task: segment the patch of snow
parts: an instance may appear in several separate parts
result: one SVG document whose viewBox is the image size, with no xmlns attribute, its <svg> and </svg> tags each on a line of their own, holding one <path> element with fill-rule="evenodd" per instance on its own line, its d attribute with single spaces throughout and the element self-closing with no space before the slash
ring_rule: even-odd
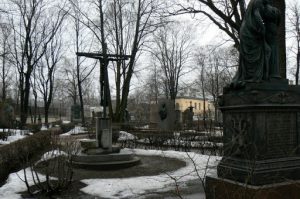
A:
<svg viewBox="0 0 300 199">
<path fill-rule="evenodd" d="M 62 155 L 66 155 L 68 154 L 63 151 L 59 150 L 53 150 L 48 152 L 47 152 L 41 157 L 41 161 L 44 161 L 49 160 Z"/>
<path fill-rule="evenodd" d="M 223 147 L 223 143 L 219 143 L 207 141 L 203 142 L 199 141 L 201 142 L 197 141 L 191 141 L 193 142 L 189 142 L 191 146 L 192 147 L 196 147 L 194 148 L 201 147 L 199 148 L 204 147 Z"/>
<path fill-rule="evenodd" d="M 87 132 L 85 127 L 78 126 L 74 126 L 76 127 L 74 128 L 68 132 L 60 135 L 61 136 L 67 136 L 79 134 L 87 133 L 88 131 Z"/>
<path fill-rule="evenodd" d="M 22 198 L 20 194 L 17 193 L 22 192 L 23 192 L 27 190 L 27 188 L 25 184 L 22 180 L 24 180 L 24 171 L 22 170 L 18 171 L 18 172 L 10 174 L 5 184 L 1 187 L 0 188 L 0 198 L 3 199 L 20 199 Z M 27 174 L 27 179 L 30 186 L 33 185 L 34 185 L 33 179 L 31 174 L 31 170 L 28 168 L 25 169 L 25 170 Z M 40 174 L 39 175 L 40 181 L 42 182 L 46 180 L 45 176 Z"/>
<path fill-rule="evenodd" d="M 49 130 L 48 129 L 45 124 L 43 124 L 40 130 L 43 131 Z"/>
<path fill-rule="evenodd" d="M 70 124 L 72 122 L 70 121 L 64 121 L 66 120 L 62 121 L 62 124 Z"/>
<path fill-rule="evenodd" d="M 20 194 L 19 193 L 27 190 L 27 188 L 24 182 L 22 181 L 25 179 L 23 170 L 20 170 L 20 171 L 13 173 L 10 174 L 5 184 L 1 187 L 0 188 L 0 198 L 3 199 L 20 199 L 22 198 Z M 44 154 L 41 159 L 37 163 L 44 160 L 48 160 L 52 158 L 56 157 L 60 155 L 65 155 L 65 153 L 61 151 L 57 150 L 53 150 Z M 34 185 L 33 177 L 32 177 L 30 168 L 26 168 L 25 170 L 27 178 L 29 185 L 30 186 Z M 46 181 L 46 177 L 38 172 L 39 179 L 42 182 Z M 51 177 L 51 179 L 55 179 L 57 178 Z"/>
<path fill-rule="evenodd" d="M 119 141 L 134 140 L 138 139 L 137 136 L 135 136 L 129 133 L 124 131 L 120 131 L 119 134 L 118 142 Z"/>
<path fill-rule="evenodd" d="M 149 129 L 149 125 L 145 125 L 145 126 L 140 127 L 140 129 Z"/>
<path fill-rule="evenodd" d="M 200 132 L 211 136 L 221 136 L 219 137 L 223 136 L 223 130 L 215 130 L 213 131 L 202 131 Z"/>
<path fill-rule="evenodd" d="M 24 138 L 27 137 L 27 136 L 33 134 L 27 130 L 11 129 L 0 129 L 0 132 L 6 132 L 10 135 L 7 138 L 7 140 L 0 140 L 0 145 L 9 144 L 13 142 Z"/>
<path fill-rule="evenodd" d="M 177 179 L 177 182 L 183 186 L 189 181 L 192 180 L 198 179 L 198 178 L 193 161 L 195 162 L 197 171 L 201 177 L 204 177 L 205 171 L 207 169 L 209 175 L 213 175 L 216 176 L 216 167 L 217 163 L 220 159 L 220 157 L 214 156 L 210 156 L 202 155 L 191 152 L 187 153 L 183 152 L 169 151 L 145 150 L 139 149 L 126 149 L 138 155 L 156 156 L 160 156 L 180 159 L 186 162 L 186 166 L 178 170 L 171 172 L 162 174 L 155 176 L 145 176 L 128 178 L 108 179 L 90 179 L 82 180 L 83 183 L 87 184 L 87 187 L 82 188 L 81 191 L 91 195 L 96 196 L 107 198 L 132 198 L 152 191 L 158 192 L 162 192 L 174 189 L 174 180 L 172 180 L 170 176 Z"/>
<path fill-rule="evenodd" d="M 184 132 L 196 133 L 198 131 L 194 130 L 185 130 Z"/>
<path fill-rule="evenodd" d="M 145 138 L 137 140 L 138 143 L 142 143 L 149 144 L 150 142 L 151 141 L 147 138 Z"/>
</svg>

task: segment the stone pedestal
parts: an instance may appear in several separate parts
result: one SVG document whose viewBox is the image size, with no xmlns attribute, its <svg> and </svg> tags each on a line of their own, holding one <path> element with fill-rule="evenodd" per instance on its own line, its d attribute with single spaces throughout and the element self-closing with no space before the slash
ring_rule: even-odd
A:
<svg viewBox="0 0 300 199">
<path fill-rule="evenodd" d="M 285 80 L 265 83 L 247 83 L 244 88 L 236 89 L 227 89 L 219 100 L 220 108 L 223 114 L 224 134 L 224 156 L 217 168 L 219 177 L 253 185 L 261 185 L 282 182 L 288 180 L 296 180 L 300 179 L 300 155 L 299 151 L 300 135 L 300 86 L 289 86 Z"/>
<path fill-rule="evenodd" d="M 206 199 L 298 199 L 300 195 L 300 181 L 293 181 L 282 183 L 273 184 L 261 186 L 256 186 L 250 185 L 243 183 L 239 183 L 235 181 L 224 179 L 212 177 L 206 177 Z"/>
<path fill-rule="evenodd" d="M 111 150 L 112 144 L 112 135 L 111 120 L 108 118 L 98 118 L 97 116 L 96 121 L 96 139 L 98 143 L 98 147 L 101 147 L 106 149 Z"/>
</svg>

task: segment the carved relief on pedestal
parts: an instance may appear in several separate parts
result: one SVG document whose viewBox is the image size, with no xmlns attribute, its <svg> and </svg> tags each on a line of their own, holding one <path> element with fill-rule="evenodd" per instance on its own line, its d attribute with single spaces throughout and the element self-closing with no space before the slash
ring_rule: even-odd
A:
<svg viewBox="0 0 300 199">
<path fill-rule="evenodd" d="M 248 134 L 250 126 L 250 122 L 245 118 L 241 117 L 241 115 L 236 115 L 234 116 L 230 115 L 226 115 L 228 116 L 226 122 L 225 120 L 225 124 L 227 129 L 226 135 L 229 142 L 226 144 L 225 153 L 230 156 L 238 156 L 238 157 L 247 155 L 247 152 L 249 147 L 249 143 Z"/>
<path fill-rule="evenodd" d="M 291 97 L 288 93 L 284 92 L 281 92 L 277 93 L 265 99 L 269 103 L 277 104 L 281 104 L 294 103 L 295 102 L 295 98 Z"/>
<path fill-rule="evenodd" d="M 256 90 L 252 90 L 252 91 L 245 94 L 246 93 L 233 93 L 223 96 L 219 98 L 219 105 L 222 106 L 242 105 L 257 104 L 294 104 L 300 100 L 299 95 L 298 97 L 295 93 L 282 91 L 276 92 L 268 93 L 261 91 Z"/>
</svg>

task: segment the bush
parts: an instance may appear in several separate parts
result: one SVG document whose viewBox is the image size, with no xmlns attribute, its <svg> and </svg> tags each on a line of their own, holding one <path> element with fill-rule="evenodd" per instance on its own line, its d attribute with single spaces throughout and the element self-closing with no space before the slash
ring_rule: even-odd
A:
<svg viewBox="0 0 300 199">
<path fill-rule="evenodd" d="M 46 151 L 51 145 L 51 132 L 47 131 L 43 131 L 45 132 L 40 132 L 33 135 L 17 141 L 6 145 L 0 146 L 0 183 L 6 180 L 7 176 L 12 172 L 14 172 L 20 169 L 25 166 L 28 161 L 38 155 Z"/>
<path fill-rule="evenodd" d="M 14 111 L 13 106 L 6 102 L 0 102 L 0 128 L 12 128 L 13 126 L 14 121 L 16 120 Z"/>
<path fill-rule="evenodd" d="M 0 140 L 6 141 L 8 137 L 8 133 L 6 132 L 0 132 Z"/>
<path fill-rule="evenodd" d="M 40 131 L 41 127 L 41 125 L 39 124 L 27 124 L 26 126 L 29 131 L 33 133 L 36 133 Z"/>
<path fill-rule="evenodd" d="M 76 126 L 72 123 L 67 123 L 69 124 L 61 124 L 61 126 L 60 126 L 63 133 L 69 132 L 71 130 Z"/>
</svg>

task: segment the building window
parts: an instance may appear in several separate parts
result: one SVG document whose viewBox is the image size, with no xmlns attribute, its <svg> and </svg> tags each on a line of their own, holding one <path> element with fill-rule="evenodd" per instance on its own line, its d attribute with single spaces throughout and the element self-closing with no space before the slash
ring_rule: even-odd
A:
<svg viewBox="0 0 300 199">
<path fill-rule="evenodd" d="M 199 110 L 201 110 L 201 103 L 199 103 Z"/>
<path fill-rule="evenodd" d="M 195 109 L 197 109 L 197 103 L 195 103 Z"/>
</svg>

